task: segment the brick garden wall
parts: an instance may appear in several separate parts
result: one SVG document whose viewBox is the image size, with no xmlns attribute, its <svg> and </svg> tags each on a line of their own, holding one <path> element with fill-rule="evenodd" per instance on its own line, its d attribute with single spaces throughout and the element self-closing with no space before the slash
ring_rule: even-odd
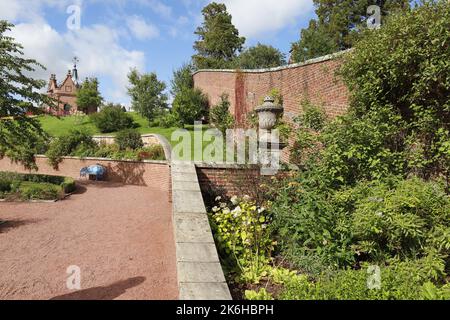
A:
<svg viewBox="0 0 450 320">
<path fill-rule="evenodd" d="M 0 159 L 0 171 L 6 171 L 22 173 L 32 173 L 63 176 L 79 179 L 80 177 L 79 173 L 81 168 L 92 165 L 99 164 L 107 168 L 108 175 L 106 180 L 112 182 L 134 185 L 147 186 L 151 186 L 160 190 L 168 192 L 170 197 L 171 186 L 170 167 L 165 161 L 144 162 L 122 161 L 117 161 L 101 159 L 85 159 L 66 157 L 59 166 L 58 170 L 53 169 L 48 163 L 48 158 L 41 156 L 36 156 L 36 163 L 39 169 L 37 172 L 25 169 L 22 165 L 13 163 L 7 158 Z"/>
<path fill-rule="evenodd" d="M 273 89 L 280 90 L 284 100 L 285 116 L 286 120 L 291 120 L 301 113 L 301 102 L 306 99 L 314 104 L 323 106 L 326 112 L 331 118 L 344 113 L 348 106 L 348 89 L 335 73 L 341 63 L 342 54 L 326 56 L 301 63 L 278 68 L 255 70 L 200 70 L 193 75 L 195 87 L 201 89 L 208 97 L 210 105 L 216 105 L 220 100 L 220 96 L 223 92 L 229 95 L 231 106 L 230 111 L 239 123 L 243 122 L 247 113 L 251 111 L 260 104 L 266 95 Z"/>
<path fill-rule="evenodd" d="M 197 164 L 196 167 L 199 183 L 204 197 L 220 195 L 224 195 L 230 197 L 236 195 L 240 196 L 247 195 L 257 199 L 261 194 L 261 184 L 270 184 L 272 176 L 260 176 L 260 169 L 256 167 L 246 167 L 219 165 Z M 276 177 L 278 178 L 288 176 L 292 172 L 286 171 L 279 171 Z"/>
</svg>

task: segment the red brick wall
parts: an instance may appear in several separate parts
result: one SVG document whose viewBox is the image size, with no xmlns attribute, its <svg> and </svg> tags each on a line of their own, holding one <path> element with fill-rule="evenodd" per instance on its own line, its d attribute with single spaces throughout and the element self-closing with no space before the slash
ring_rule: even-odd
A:
<svg viewBox="0 0 450 320">
<path fill-rule="evenodd" d="M 220 70 L 216 71 L 210 70 L 200 71 L 194 74 L 195 87 L 200 89 L 208 96 L 210 105 L 215 105 L 220 101 L 219 97 L 223 93 L 227 93 L 230 99 L 232 112 L 237 120 L 241 120 L 243 116 L 260 104 L 266 95 L 273 89 L 280 90 L 284 100 L 285 116 L 288 121 L 300 113 L 301 109 L 300 104 L 302 100 L 307 99 L 314 104 L 323 106 L 330 117 L 334 117 L 345 112 L 348 105 L 348 91 L 346 87 L 335 73 L 342 60 L 338 57 L 328 56 L 308 61 L 302 64 L 296 64 L 281 68 L 248 71 Z"/>
<path fill-rule="evenodd" d="M 234 115 L 237 122 L 242 125 L 248 112 L 252 111 L 256 107 L 261 104 L 265 96 L 273 89 L 279 89 L 284 99 L 284 120 L 290 122 L 301 113 L 301 102 L 306 99 L 315 105 L 322 106 L 330 119 L 342 114 L 347 110 L 349 101 L 349 93 L 347 88 L 336 73 L 337 70 L 342 63 L 342 54 L 337 54 L 311 60 L 304 63 L 291 65 L 284 67 L 272 69 L 238 71 L 234 70 L 201 70 L 194 74 L 195 87 L 201 89 L 208 97 L 210 106 L 219 103 L 222 92 L 228 94 L 231 105 L 230 112 Z M 289 147 L 282 152 L 282 158 L 283 162 L 289 162 Z"/>
<path fill-rule="evenodd" d="M 272 176 L 260 176 L 260 168 L 237 168 L 214 166 L 197 165 L 196 167 L 199 183 L 204 196 L 209 196 L 224 195 L 230 197 L 236 195 L 241 196 L 248 195 L 255 199 L 259 198 L 261 195 L 261 184 L 270 184 Z M 277 178 L 291 174 L 287 171 L 279 171 Z"/>
<path fill-rule="evenodd" d="M 95 164 L 99 164 L 107 168 L 108 173 L 107 180 L 108 181 L 133 185 L 150 186 L 159 190 L 165 191 L 170 193 L 171 188 L 170 169 L 169 165 L 164 163 L 115 161 L 94 159 L 92 160 L 87 159 L 67 158 L 60 164 L 58 170 L 53 169 L 48 163 L 48 158 L 39 156 L 36 159 L 36 163 L 39 168 L 37 172 L 27 170 L 20 164 L 13 163 L 7 158 L 0 160 L 0 171 L 6 171 L 22 173 L 36 173 L 40 174 L 64 176 L 79 179 L 80 177 L 79 173 L 81 168 Z"/>
</svg>

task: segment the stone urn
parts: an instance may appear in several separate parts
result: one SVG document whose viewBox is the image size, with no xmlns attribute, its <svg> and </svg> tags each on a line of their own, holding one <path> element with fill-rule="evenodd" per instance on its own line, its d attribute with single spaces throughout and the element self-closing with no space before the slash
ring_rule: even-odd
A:
<svg viewBox="0 0 450 320">
<path fill-rule="evenodd" d="M 283 111 L 283 107 L 275 105 L 275 99 L 269 96 L 264 99 L 264 103 L 260 106 L 258 106 L 255 110 L 258 115 L 259 121 L 259 128 L 265 130 L 270 130 L 274 128 L 276 124 L 277 118 Z"/>
</svg>

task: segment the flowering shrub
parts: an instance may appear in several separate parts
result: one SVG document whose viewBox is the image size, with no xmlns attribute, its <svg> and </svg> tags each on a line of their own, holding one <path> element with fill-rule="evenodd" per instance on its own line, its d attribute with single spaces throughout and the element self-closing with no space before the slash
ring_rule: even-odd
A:
<svg viewBox="0 0 450 320">
<path fill-rule="evenodd" d="M 230 204 L 221 201 L 221 197 L 216 198 L 218 205 L 213 208 L 210 218 L 219 251 L 225 263 L 230 267 L 232 272 L 238 273 L 237 281 L 258 283 L 262 276 L 266 275 L 268 266 L 271 260 L 271 253 L 276 243 L 271 240 L 271 233 L 269 229 L 269 225 L 272 219 L 271 215 L 263 208 L 258 206 L 246 196 L 242 199 L 233 196 Z"/>
</svg>

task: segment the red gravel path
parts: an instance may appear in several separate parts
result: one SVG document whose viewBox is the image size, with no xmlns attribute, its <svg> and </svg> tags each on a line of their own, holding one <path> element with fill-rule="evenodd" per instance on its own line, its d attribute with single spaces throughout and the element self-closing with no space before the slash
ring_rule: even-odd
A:
<svg viewBox="0 0 450 320">
<path fill-rule="evenodd" d="M 166 192 L 148 187 L 115 185 L 105 183 L 85 184 L 80 192 L 63 201 L 55 203 L 0 203 L 0 220 L 9 222 L 0 225 L 0 299 L 177 299 L 177 291 L 175 248 L 172 229 L 171 209 Z M 66 271 L 71 264 L 81 267 L 81 291 L 67 290 L 66 281 L 69 276 Z"/>
</svg>

